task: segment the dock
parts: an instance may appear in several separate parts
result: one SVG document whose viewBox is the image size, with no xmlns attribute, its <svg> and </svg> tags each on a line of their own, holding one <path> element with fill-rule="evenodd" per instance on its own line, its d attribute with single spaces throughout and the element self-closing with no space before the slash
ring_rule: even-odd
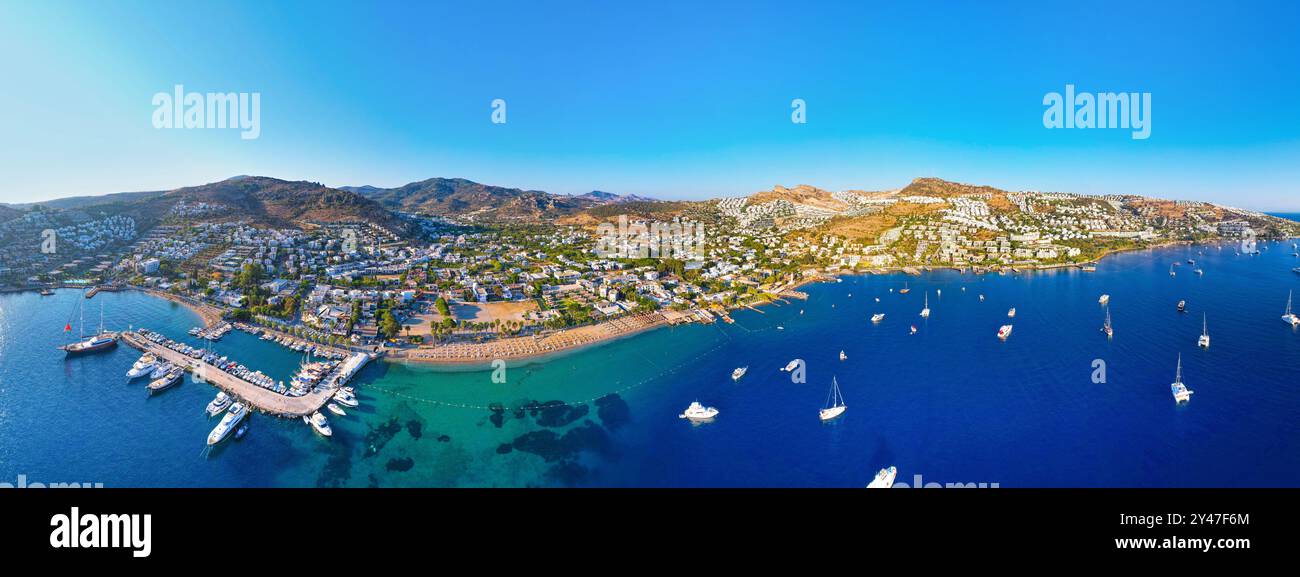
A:
<svg viewBox="0 0 1300 577">
<path fill-rule="evenodd" d="M 257 410 L 274 415 L 288 417 L 298 417 L 311 414 L 321 409 L 330 401 L 338 386 L 342 385 L 370 359 L 367 355 L 359 354 L 347 360 L 347 374 L 327 389 L 312 391 L 305 395 L 296 397 L 281 394 L 237 377 L 199 359 L 195 359 L 149 340 L 134 332 L 125 332 L 121 337 L 128 345 L 200 374 L 203 380 Z"/>
</svg>

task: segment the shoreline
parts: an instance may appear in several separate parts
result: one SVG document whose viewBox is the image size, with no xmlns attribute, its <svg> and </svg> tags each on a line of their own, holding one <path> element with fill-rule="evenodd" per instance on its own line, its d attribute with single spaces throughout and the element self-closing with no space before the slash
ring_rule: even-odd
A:
<svg viewBox="0 0 1300 577">
<path fill-rule="evenodd" d="M 557 355 L 597 346 L 673 324 L 659 311 L 630 317 L 624 317 L 584 326 L 570 328 L 547 334 L 496 339 L 478 343 L 452 343 L 431 347 L 418 347 L 407 349 L 383 348 L 382 360 L 422 365 L 466 368 L 487 365 L 497 360 L 544 362 Z M 953 266 L 933 267 L 906 266 L 819 272 L 781 287 L 779 291 L 770 294 L 775 298 L 735 305 L 725 312 L 746 308 L 755 309 L 788 298 L 798 298 L 788 294 L 806 285 L 822 282 L 836 282 L 840 277 L 862 275 L 895 275 L 921 276 L 925 273 L 943 269 L 962 270 L 977 269 L 976 275 L 996 273 L 1010 269 L 1014 273 L 1029 271 L 1052 271 L 1096 265 L 1109 256 L 1131 252 L 1198 244 L 1194 241 L 1176 240 L 1140 247 L 1109 251 L 1090 261 L 1021 267 L 957 267 Z M 185 298 L 152 289 L 133 287 L 153 296 L 175 302 L 192 310 L 202 318 L 206 326 L 211 326 L 222 320 L 222 311 L 215 306 L 190 302 Z"/>
</svg>

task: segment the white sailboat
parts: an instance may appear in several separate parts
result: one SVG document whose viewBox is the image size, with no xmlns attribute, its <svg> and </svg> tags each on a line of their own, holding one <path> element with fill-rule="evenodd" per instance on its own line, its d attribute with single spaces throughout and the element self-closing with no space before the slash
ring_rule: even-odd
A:
<svg viewBox="0 0 1300 577">
<path fill-rule="evenodd" d="M 1203 332 L 1198 341 L 1198 346 L 1208 349 L 1210 345 L 1210 337 L 1208 334 L 1208 321 L 1205 313 L 1203 313 Z"/>
<path fill-rule="evenodd" d="M 925 301 L 924 308 L 920 311 L 920 316 L 924 318 L 929 318 L 931 311 L 928 305 L 928 290 L 925 296 Z"/>
<path fill-rule="evenodd" d="M 832 383 L 832 387 L 828 396 L 827 402 L 827 406 L 819 411 L 819 417 L 821 421 L 828 421 L 839 417 L 847 408 L 837 383 L 837 380 L 833 376 Z"/>
<path fill-rule="evenodd" d="M 1109 308 L 1107 305 L 1106 310 L 1106 315 L 1104 324 L 1102 330 L 1108 337 L 1113 337 L 1113 328 Z"/>
<path fill-rule="evenodd" d="M 1288 300 L 1285 312 L 1281 319 L 1294 327 L 1300 325 L 1300 318 L 1292 312 L 1292 303 L 1293 291 L 1291 291 L 1288 296 Z"/>
<path fill-rule="evenodd" d="M 843 350 L 839 352 L 839 360 L 844 361 L 848 358 Z"/>
<path fill-rule="evenodd" d="M 1177 403 L 1187 402 L 1193 392 L 1186 387 L 1182 382 L 1181 377 L 1181 353 L 1179 356 L 1175 381 L 1171 385 L 1171 392 Z"/>
</svg>

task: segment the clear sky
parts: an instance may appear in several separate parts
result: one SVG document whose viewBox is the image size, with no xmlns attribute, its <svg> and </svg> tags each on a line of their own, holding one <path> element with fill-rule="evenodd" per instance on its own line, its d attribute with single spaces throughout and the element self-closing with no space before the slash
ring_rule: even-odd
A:
<svg viewBox="0 0 1300 577">
<path fill-rule="evenodd" d="M 0 202 L 24 202 L 72 195 L 175 188 L 247 173 L 346 185 L 394 186 L 439 175 L 568 194 L 599 190 L 674 198 L 710 198 L 803 183 L 832 189 L 895 189 L 920 175 L 1015 189 L 1124 193 L 1204 200 L 1266 210 L 1300 210 L 1300 2 L 777 2 L 474 2 L 401 4 L 305 2 L 66 2 L 0 0 Z M 1043 96 L 1069 83 L 1086 92 L 1148 92 L 1152 94 L 1151 138 L 1133 141 L 1128 130 L 1049 130 L 1043 127 Z M 243 141 L 236 130 L 155 130 L 151 97 L 178 84 L 197 92 L 261 93 L 261 138 Z M 807 124 L 789 121 L 794 97 L 807 102 Z M 506 100 L 507 124 L 491 123 L 491 101 Z"/>
</svg>

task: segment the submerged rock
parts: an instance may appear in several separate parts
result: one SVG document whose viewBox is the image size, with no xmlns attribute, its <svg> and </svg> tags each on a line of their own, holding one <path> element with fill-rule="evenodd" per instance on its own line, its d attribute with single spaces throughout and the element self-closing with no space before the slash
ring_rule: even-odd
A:
<svg viewBox="0 0 1300 577">
<path fill-rule="evenodd" d="M 408 471 L 413 468 L 414 463 L 413 459 L 409 458 L 402 458 L 390 459 L 385 466 L 388 471 L 403 472 Z"/>
<path fill-rule="evenodd" d="M 616 393 L 612 393 L 596 400 L 597 412 L 598 416 L 605 427 L 611 431 L 615 430 L 630 421 L 630 409 L 627 403 Z"/>
</svg>

